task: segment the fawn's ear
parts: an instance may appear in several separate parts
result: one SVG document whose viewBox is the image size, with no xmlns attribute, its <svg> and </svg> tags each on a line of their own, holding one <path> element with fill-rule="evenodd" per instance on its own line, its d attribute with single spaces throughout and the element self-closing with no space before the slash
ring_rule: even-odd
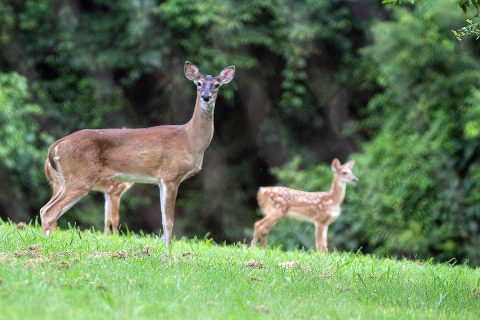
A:
<svg viewBox="0 0 480 320">
<path fill-rule="evenodd" d="M 353 167 L 355 163 L 355 160 L 351 160 L 347 162 L 348 163 L 343 164 L 351 170 Z"/>
<path fill-rule="evenodd" d="M 200 75 L 198 67 L 194 64 L 188 61 L 186 61 L 184 67 L 184 73 L 187 79 L 192 80 L 192 81 L 197 80 L 200 76 Z"/>
<path fill-rule="evenodd" d="M 219 81 L 223 84 L 226 84 L 232 81 L 234 77 L 235 73 L 235 66 L 230 66 L 225 68 L 220 72 L 220 73 L 218 77 Z"/>
<path fill-rule="evenodd" d="M 331 167 L 332 171 L 336 172 L 340 167 L 341 165 L 340 161 L 336 158 L 334 158 L 331 164 Z"/>
</svg>

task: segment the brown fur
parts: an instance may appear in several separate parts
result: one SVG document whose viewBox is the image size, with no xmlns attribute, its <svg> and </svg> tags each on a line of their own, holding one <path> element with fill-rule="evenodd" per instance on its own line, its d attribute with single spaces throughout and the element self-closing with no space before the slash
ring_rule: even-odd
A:
<svg viewBox="0 0 480 320">
<path fill-rule="evenodd" d="M 120 217 L 119 211 L 120 203 L 122 195 L 132 187 L 133 183 L 120 181 L 115 179 L 106 179 L 102 178 L 97 181 L 92 190 L 104 193 L 105 198 L 104 227 L 104 233 L 108 234 L 111 230 L 114 234 L 118 234 L 118 230 Z M 57 176 L 51 164 L 51 160 L 47 159 L 45 163 L 45 173 L 54 193 L 55 195 L 59 188 L 59 183 L 57 180 Z"/>
<path fill-rule="evenodd" d="M 161 191 L 163 228 L 166 242 L 170 246 L 173 224 L 175 203 L 179 184 L 185 179 L 194 175 L 201 169 L 204 153 L 213 136 L 213 112 L 208 112 L 200 98 L 205 92 L 199 86 L 193 115 L 190 121 L 183 125 L 168 125 L 138 129 L 115 129 L 83 130 L 75 132 L 53 143 L 49 148 L 48 161 L 52 168 L 59 186 L 53 188 L 54 193 L 51 199 L 41 210 L 41 215 L 43 231 L 46 235 L 60 216 L 98 184 L 106 180 L 116 179 L 129 182 L 159 184 Z M 191 80 L 204 85 L 204 77 L 200 75 L 196 66 L 188 62 L 185 65 L 185 75 Z M 234 77 L 234 67 L 226 67 L 218 77 L 214 78 L 213 83 L 229 83 Z M 214 104 L 219 89 L 209 82 L 211 98 L 210 102 Z"/>
<path fill-rule="evenodd" d="M 316 249 L 323 252 L 327 250 L 327 236 L 328 226 L 340 215 L 341 211 L 340 207 L 344 199 L 346 190 L 345 183 L 359 181 L 351 172 L 354 162 L 349 162 L 343 165 L 335 158 L 332 163 L 332 169 L 334 173 L 333 179 L 330 190 L 326 192 L 306 192 L 284 187 L 261 187 L 257 194 L 257 201 L 265 217 L 254 224 L 254 236 L 252 242 L 252 246 L 256 246 L 259 239 L 262 243 L 263 247 L 266 248 L 269 233 L 272 227 L 282 218 L 287 216 L 313 223 L 316 229 Z"/>
</svg>

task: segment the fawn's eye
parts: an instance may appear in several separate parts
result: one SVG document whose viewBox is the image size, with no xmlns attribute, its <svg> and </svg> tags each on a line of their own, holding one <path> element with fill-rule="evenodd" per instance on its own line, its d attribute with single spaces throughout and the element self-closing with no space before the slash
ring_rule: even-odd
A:
<svg viewBox="0 0 480 320">
<path fill-rule="evenodd" d="M 343 175 L 347 175 L 349 173 L 347 172 L 342 172 Z"/>
<path fill-rule="evenodd" d="M 199 88 L 201 86 L 201 82 L 195 82 L 195 83 Z"/>
<path fill-rule="evenodd" d="M 219 82 L 218 84 L 217 82 L 214 86 L 214 88 L 219 88 L 220 86 Z"/>
</svg>

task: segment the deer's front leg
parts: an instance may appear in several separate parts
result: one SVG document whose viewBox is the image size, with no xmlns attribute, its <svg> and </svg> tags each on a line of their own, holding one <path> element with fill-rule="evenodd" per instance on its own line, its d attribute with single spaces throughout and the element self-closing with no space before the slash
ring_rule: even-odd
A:
<svg viewBox="0 0 480 320">
<path fill-rule="evenodd" d="M 324 253 L 328 251 L 327 244 L 327 239 L 328 225 L 326 224 L 316 222 L 315 225 L 316 246 L 317 251 Z"/>
<path fill-rule="evenodd" d="M 162 221 L 164 236 L 165 243 L 168 248 L 171 243 L 172 232 L 174 220 L 174 216 L 175 204 L 177 195 L 178 187 L 178 183 L 168 182 L 164 182 L 162 179 L 160 185 L 160 200 L 162 215 Z"/>
</svg>

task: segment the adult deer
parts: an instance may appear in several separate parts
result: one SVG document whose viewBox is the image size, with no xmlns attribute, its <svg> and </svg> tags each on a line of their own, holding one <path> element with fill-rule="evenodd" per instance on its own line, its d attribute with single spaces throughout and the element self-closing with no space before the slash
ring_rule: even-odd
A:
<svg viewBox="0 0 480 320">
<path fill-rule="evenodd" d="M 357 183 L 359 179 L 352 174 L 352 169 L 354 165 L 354 160 L 350 161 L 342 165 L 338 159 L 334 159 L 331 164 L 331 168 L 333 172 L 333 180 L 329 191 L 325 192 L 308 192 L 300 191 L 283 187 L 261 187 L 257 194 L 257 200 L 262 212 L 266 216 L 255 223 L 252 244 L 254 248 L 260 238 L 264 249 L 266 248 L 269 233 L 271 229 L 277 221 L 286 216 L 309 222 L 315 224 L 316 246 L 317 250 L 323 252 L 327 251 L 327 236 L 328 226 L 340 215 L 341 211 L 340 207 L 345 197 L 347 183 Z"/>
<path fill-rule="evenodd" d="M 108 179 L 106 178 L 100 178 L 91 190 L 96 191 L 103 192 L 105 197 L 104 222 L 104 232 L 106 236 L 111 230 L 114 234 L 118 234 L 118 230 L 120 217 L 119 211 L 121 198 L 124 193 L 130 189 L 133 183 L 129 182 L 123 182 L 113 178 Z M 45 174 L 52 188 L 54 195 L 60 190 L 60 183 L 48 159 L 45 161 Z"/>
<path fill-rule="evenodd" d="M 214 124 L 213 120 L 215 103 L 220 86 L 234 80 L 235 66 L 225 67 L 218 76 L 201 75 L 197 66 L 187 61 L 184 67 L 185 76 L 197 85 L 197 95 L 193 115 L 190 121 L 183 125 L 167 125 L 138 129 L 106 129 L 77 131 L 55 142 L 50 146 L 47 159 L 59 184 L 58 190 L 40 211 L 43 232 L 47 236 L 55 226 L 56 220 L 92 189 L 101 179 L 115 179 L 127 182 L 157 184 L 160 189 L 160 199 L 164 237 L 168 247 L 171 243 L 175 204 L 178 188 L 181 182 L 201 171 L 204 153 L 213 136 Z"/>
</svg>

